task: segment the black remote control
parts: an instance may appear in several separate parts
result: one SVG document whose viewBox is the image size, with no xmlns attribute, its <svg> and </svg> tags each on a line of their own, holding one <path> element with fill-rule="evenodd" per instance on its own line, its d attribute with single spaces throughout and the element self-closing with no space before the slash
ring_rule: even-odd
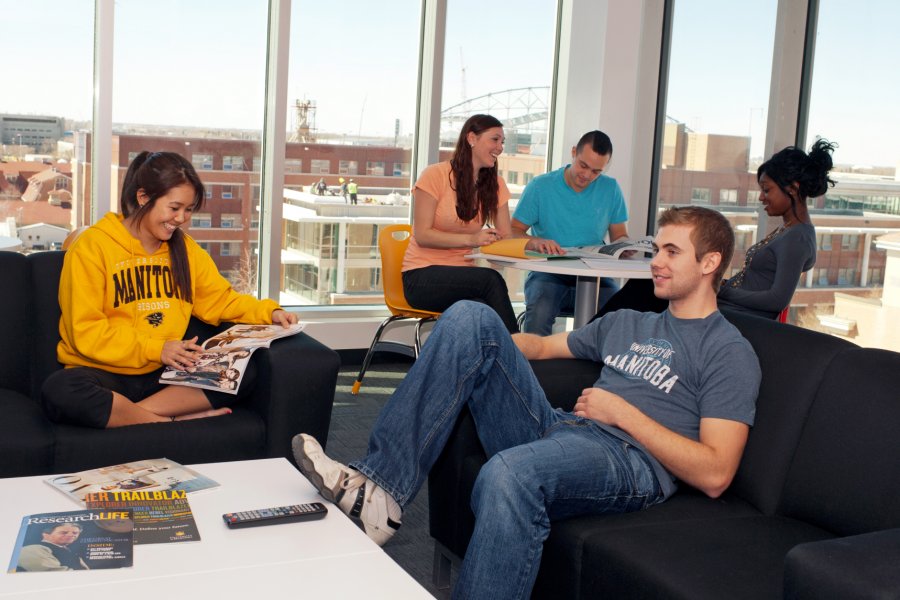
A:
<svg viewBox="0 0 900 600">
<path fill-rule="evenodd" d="M 294 505 L 223 514 L 223 519 L 229 528 L 239 528 L 322 519 L 328 511 L 322 503 L 314 502 L 314 503 Z"/>
</svg>

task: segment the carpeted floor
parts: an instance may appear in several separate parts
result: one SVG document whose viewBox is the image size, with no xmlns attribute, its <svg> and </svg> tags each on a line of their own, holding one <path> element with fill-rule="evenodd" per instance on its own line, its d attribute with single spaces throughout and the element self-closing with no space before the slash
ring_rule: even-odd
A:
<svg viewBox="0 0 900 600">
<path fill-rule="evenodd" d="M 359 365 L 350 364 L 343 366 L 339 374 L 326 452 L 334 459 L 345 463 L 364 455 L 370 430 L 379 412 L 392 392 L 411 366 L 411 362 L 395 355 L 385 354 L 391 362 L 375 362 L 366 374 L 359 395 L 351 395 L 350 390 L 358 372 Z M 432 583 L 432 566 L 434 551 L 434 544 L 428 532 L 428 501 L 426 484 L 411 505 L 404 511 L 402 526 L 389 543 L 384 548 L 386 553 L 434 596 L 441 599 L 449 597 L 449 590 L 438 590 Z"/>
</svg>

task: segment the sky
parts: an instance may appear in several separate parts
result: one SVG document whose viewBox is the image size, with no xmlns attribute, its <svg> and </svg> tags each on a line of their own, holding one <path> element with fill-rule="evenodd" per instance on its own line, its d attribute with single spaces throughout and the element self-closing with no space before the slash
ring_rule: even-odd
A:
<svg viewBox="0 0 900 600">
<path fill-rule="evenodd" d="M 263 117 L 266 0 L 116 0 L 113 122 L 261 129 Z M 401 135 L 410 134 L 414 125 L 420 0 L 391 0 L 390 4 L 359 0 L 294 0 L 292 10 L 288 100 L 314 100 L 317 129 L 351 137 L 362 135 L 392 135 L 398 119 Z M 763 147 L 777 0 L 677 0 L 666 114 L 701 132 L 753 136 L 753 151 Z M 900 54 L 900 43 L 891 28 L 900 16 L 900 4 L 890 0 L 821 0 L 809 133 L 838 141 L 835 162 L 895 166 L 900 160 L 900 121 L 896 109 L 900 81 L 894 75 Z M 93 0 L 0 0 L 0 11 L 7 25 L 0 39 L 2 57 L 23 56 L 28 60 L 4 60 L 4 89 L 0 96 L 0 112 L 50 114 L 83 121 L 91 118 Z M 448 0 L 443 106 L 450 106 L 468 98 L 518 87 L 550 85 L 556 0 L 517 0 L 514 12 L 506 0 Z"/>
</svg>

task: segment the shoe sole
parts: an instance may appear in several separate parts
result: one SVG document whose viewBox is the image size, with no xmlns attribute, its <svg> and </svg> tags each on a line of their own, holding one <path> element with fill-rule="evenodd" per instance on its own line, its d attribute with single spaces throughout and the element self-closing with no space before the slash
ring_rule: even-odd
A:
<svg viewBox="0 0 900 600">
<path fill-rule="evenodd" d="M 318 491 L 320 495 L 330 502 L 337 504 L 342 494 L 333 490 L 326 485 L 323 478 L 316 469 L 313 461 L 308 455 L 306 451 L 306 444 L 307 440 L 303 438 L 303 442 L 300 446 L 299 450 L 300 458 L 298 466 L 303 474 L 314 486 Z"/>
</svg>

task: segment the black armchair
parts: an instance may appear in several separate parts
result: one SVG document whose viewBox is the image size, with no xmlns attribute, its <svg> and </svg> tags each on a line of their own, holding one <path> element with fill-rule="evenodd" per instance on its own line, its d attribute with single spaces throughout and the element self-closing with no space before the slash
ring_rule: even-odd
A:
<svg viewBox="0 0 900 600">
<path fill-rule="evenodd" d="M 0 477 L 35 475 L 74 471 L 147 458 L 166 457 L 183 464 L 284 456 L 293 461 L 289 442 L 297 431 L 307 431 L 322 441 L 327 438 L 339 362 L 338 354 L 303 333 L 276 341 L 270 348 L 257 350 L 254 355 L 258 369 L 256 394 L 249 400 L 234 406 L 231 416 L 160 424 L 148 424 L 101 430 L 48 422 L 40 405 L 40 389 L 47 376 L 61 366 L 56 359 L 60 311 L 56 295 L 64 252 L 46 252 L 26 256 L 9 252 L 0 252 L 0 270 L 8 283 L 0 292 L 0 328 L 4 337 L 0 352 L 0 410 L 5 417 L 0 423 Z M 215 327 L 193 319 L 188 332 L 206 338 L 230 324 Z"/>
</svg>

